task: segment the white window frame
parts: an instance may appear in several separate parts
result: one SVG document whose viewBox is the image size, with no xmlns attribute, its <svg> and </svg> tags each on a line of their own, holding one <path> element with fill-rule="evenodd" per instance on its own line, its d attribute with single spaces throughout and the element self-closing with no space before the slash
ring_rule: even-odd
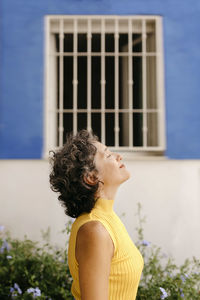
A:
<svg viewBox="0 0 200 300">
<path fill-rule="evenodd" d="M 162 17 L 158 16 L 144 16 L 136 15 L 138 16 L 88 15 L 53 15 L 49 16 L 45 16 L 45 96 L 45 102 L 44 147 L 44 157 L 48 157 L 49 151 L 57 147 L 56 142 L 57 129 L 56 118 L 57 109 L 56 105 L 56 93 L 57 89 L 54 54 L 55 56 L 55 46 L 52 42 L 52 38 L 53 34 L 58 33 L 60 38 L 59 67 L 60 76 L 59 87 L 60 92 L 59 103 L 59 111 L 60 117 L 59 134 L 60 146 L 62 146 L 63 140 L 63 127 L 62 123 L 63 117 L 63 101 L 62 97 L 63 85 L 63 63 L 64 51 L 62 41 L 66 32 L 72 32 L 71 29 L 68 31 L 66 27 L 67 22 L 73 20 L 74 43 L 73 88 L 73 132 L 76 133 L 77 129 L 77 60 L 77 32 L 80 33 L 80 28 L 77 30 L 77 24 L 82 20 L 84 25 L 86 21 L 88 28 L 87 34 L 88 36 L 87 41 L 88 53 L 91 48 L 91 23 L 95 20 L 101 20 L 101 31 L 102 37 L 101 42 L 101 57 L 105 57 L 105 40 L 102 35 L 108 32 L 104 30 L 105 22 L 114 21 L 115 27 L 115 51 L 118 51 L 118 38 L 119 34 L 118 27 L 119 22 L 128 21 L 128 32 L 129 40 L 132 33 L 133 21 L 141 21 L 142 27 L 142 66 L 143 78 L 142 83 L 143 105 L 142 109 L 134 110 L 131 104 L 131 100 L 129 100 L 129 109 L 126 110 L 129 114 L 129 145 L 133 145 L 132 136 L 132 115 L 133 111 L 139 112 L 142 111 L 144 117 L 143 120 L 143 146 L 135 147 L 137 146 L 119 147 L 119 137 L 118 133 L 119 129 L 118 108 L 118 91 L 117 84 L 115 84 L 115 147 L 109 147 L 112 151 L 137 153 L 141 155 L 163 155 L 166 147 L 165 130 L 164 72 L 163 53 L 162 24 Z M 146 60 L 147 54 L 145 45 L 146 41 L 146 21 L 154 19 L 156 28 L 156 53 L 151 54 L 155 56 L 156 62 L 156 89 L 158 105 L 156 109 L 147 109 L 146 104 Z M 147 146 L 147 111 L 153 112 L 156 111 L 158 118 L 158 146 Z M 105 79 L 104 75 L 105 67 L 105 61 L 103 58 L 101 66 L 102 69 L 101 74 L 101 129 L 102 135 L 101 142 L 105 144 Z M 91 91 L 90 80 L 91 72 L 88 72 L 87 95 L 87 114 L 88 118 L 87 125 L 87 129 L 91 130 Z M 131 73 L 132 71 L 130 66 L 129 71 L 129 98 L 132 94 L 132 86 L 133 82 Z M 91 66 L 91 52 L 86 54 L 88 58 L 87 63 L 88 70 Z M 128 59 L 132 57 L 132 50 L 129 42 Z M 118 68 L 118 57 L 116 53 L 115 58 L 115 64 L 117 70 Z M 118 83 L 118 72 L 115 72 L 115 83 Z"/>
</svg>

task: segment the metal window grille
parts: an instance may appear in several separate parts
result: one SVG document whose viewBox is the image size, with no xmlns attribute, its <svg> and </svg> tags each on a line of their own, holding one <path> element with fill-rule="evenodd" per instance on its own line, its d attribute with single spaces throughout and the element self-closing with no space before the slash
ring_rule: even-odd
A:
<svg viewBox="0 0 200 300">
<path fill-rule="evenodd" d="M 165 150 L 164 107 L 163 62 L 162 31 L 162 18 L 157 16 L 46 16 L 46 23 L 46 103 L 46 150 L 62 146 L 67 133 L 73 131 L 74 133 L 83 128 L 92 129 L 99 137 L 101 141 L 112 149 L 124 151 L 130 150 L 139 151 L 161 151 Z"/>
</svg>

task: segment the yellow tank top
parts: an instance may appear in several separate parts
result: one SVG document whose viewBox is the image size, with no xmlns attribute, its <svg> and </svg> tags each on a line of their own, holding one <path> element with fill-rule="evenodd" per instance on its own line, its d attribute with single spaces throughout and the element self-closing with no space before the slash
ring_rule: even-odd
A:
<svg viewBox="0 0 200 300">
<path fill-rule="evenodd" d="M 135 300 L 143 266 L 143 259 L 139 251 L 132 241 L 125 227 L 119 218 L 113 210 L 114 200 L 110 200 L 99 198 L 91 212 L 92 213 L 85 213 L 79 216 L 74 222 L 72 226 L 69 242 L 68 253 L 68 262 L 71 275 L 72 275 L 73 281 L 71 290 L 72 294 L 76 300 L 81 300 L 79 281 L 79 267 L 75 255 L 76 236 L 79 229 L 84 223 L 91 221 L 100 221 L 110 235 L 114 244 L 114 255 L 111 262 L 111 266 L 109 278 L 109 300 Z"/>
</svg>

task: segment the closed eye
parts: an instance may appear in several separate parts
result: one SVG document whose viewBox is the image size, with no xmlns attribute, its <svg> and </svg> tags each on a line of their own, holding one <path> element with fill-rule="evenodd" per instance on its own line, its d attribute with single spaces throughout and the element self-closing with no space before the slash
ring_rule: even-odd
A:
<svg viewBox="0 0 200 300">
<path fill-rule="evenodd" d="M 110 153 L 108 156 L 107 154 L 107 158 L 108 158 L 112 155 Z"/>
</svg>

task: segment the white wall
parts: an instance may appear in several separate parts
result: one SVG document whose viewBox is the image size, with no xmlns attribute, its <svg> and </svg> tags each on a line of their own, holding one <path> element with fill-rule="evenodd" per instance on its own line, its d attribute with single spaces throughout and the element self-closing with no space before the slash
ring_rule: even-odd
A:
<svg viewBox="0 0 200 300">
<path fill-rule="evenodd" d="M 124 213 L 126 214 L 121 218 L 134 241 L 136 234 L 135 228 L 137 224 L 137 218 L 135 214 L 137 210 L 137 203 L 140 202 L 143 207 L 142 213 L 148 217 L 145 226 L 145 239 L 161 247 L 166 254 L 171 254 L 175 257 L 177 262 L 181 263 L 185 258 L 195 256 L 200 258 L 200 160 L 171 160 L 155 158 L 129 160 L 124 161 L 132 176 L 128 181 L 121 186 L 116 197 L 114 206 L 116 213 L 120 216 Z M 49 171 L 49 165 L 47 161 L 33 160 L 1 160 L 0 165 L 0 225 L 4 225 L 15 236 L 22 238 L 26 233 L 30 239 L 40 240 L 41 236 L 41 229 L 46 230 L 49 225 L 51 229 L 52 242 L 62 245 L 64 245 L 64 236 L 60 232 L 69 218 L 64 215 L 64 211 L 56 198 L 56 194 L 50 190 L 48 181 Z"/>
<path fill-rule="evenodd" d="M 134 238 L 137 219 L 134 214 L 137 209 L 136 203 L 139 202 L 143 205 L 143 213 L 147 218 L 145 226 L 145 239 L 161 247 L 164 253 L 173 255 L 178 263 L 182 263 L 185 258 L 195 256 L 200 258 L 200 165 L 200 161 L 183 161 L 165 160 L 161 161 L 133 161 L 129 163 L 130 169 L 133 177 L 120 188 L 116 204 L 116 210 L 119 215 L 123 210 L 126 214 L 124 222 L 131 236 Z"/>
</svg>

